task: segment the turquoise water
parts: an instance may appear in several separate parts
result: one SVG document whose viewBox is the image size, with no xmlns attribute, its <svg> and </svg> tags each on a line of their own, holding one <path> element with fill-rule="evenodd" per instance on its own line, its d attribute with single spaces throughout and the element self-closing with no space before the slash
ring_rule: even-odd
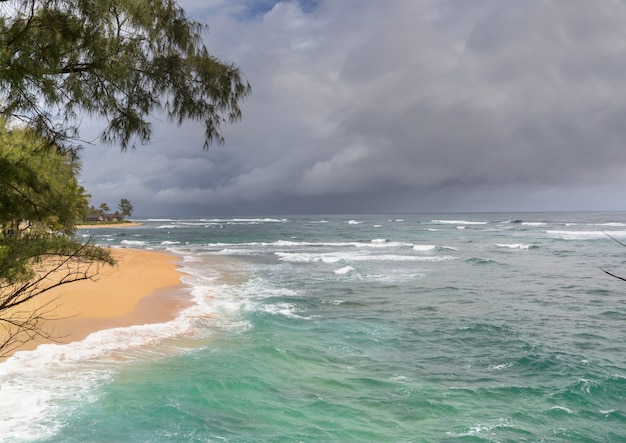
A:
<svg viewBox="0 0 626 443">
<path fill-rule="evenodd" d="M 162 250 L 177 255 L 192 304 L 173 322 L 98 332 L 79 344 L 43 346 L 0 363 L 0 434 L 2 441 L 67 442 L 252 442 L 256 441 L 489 442 L 626 442 L 626 284 L 602 273 L 601 268 L 626 275 L 626 250 L 602 232 L 626 241 L 626 213 L 534 213 L 530 214 L 458 214 L 288 217 L 235 219 L 145 220 L 143 227 L 79 232 L 109 246 Z"/>
</svg>

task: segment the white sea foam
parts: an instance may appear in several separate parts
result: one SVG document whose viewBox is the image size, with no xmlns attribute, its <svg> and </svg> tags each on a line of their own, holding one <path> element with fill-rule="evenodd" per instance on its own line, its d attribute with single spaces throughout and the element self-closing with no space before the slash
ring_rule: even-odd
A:
<svg viewBox="0 0 626 443">
<path fill-rule="evenodd" d="M 194 303 L 180 312 L 178 317 L 168 322 L 109 329 L 92 333 L 82 341 L 65 344 L 45 344 L 32 351 L 17 352 L 0 365 L 0 408 L 5 412 L 0 420 L 0 435 L 4 441 L 24 441 L 50 439 L 61 429 L 67 416 L 82 405 L 97 401 L 99 388 L 113 378 L 127 360 L 145 359 L 146 355 L 161 355 L 181 352 L 174 339 L 168 346 L 164 340 L 193 336 L 207 336 L 214 328 L 247 329 L 250 324 L 237 318 L 241 309 L 251 309 L 252 300 L 272 295 L 293 296 L 296 292 L 280 288 L 269 288 L 254 280 L 242 285 L 219 285 L 215 282 L 222 273 L 212 264 L 208 267 L 201 255 L 184 256 L 181 271 L 187 273 L 181 280 L 192 287 L 189 292 Z M 281 306 L 283 314 L 289 316 L 288 306 Z M 151 348 L 150 354 L 145 353 L 146 346 Z"/>
<path fill-rule="evenodd" d="M 455 220 L 431 220 L 432 223 L 445 224 L 467 225 L 485 225 L 489 223 L 490 222 L 484 221 L 477 221 Z"/>
<path fill-rule="evenodd" d="M 452 260 L 456 258 L 451 256 L 423 256 L 391 254 L 369 254 L 347 253 L 300 253 L 274 252 L 280 261 L 295 263 L 312 263 L 316 262 L 335 263 L 340 261 L 347 262 L 376 261 L 391 261 L 395 262 L 402 261 L 414 261 L 419 262 L 434 261 L 432 262 L 441 261 Z"/>
<path fill-rule="evenodd" d="M 302 311 L 295 305 L 290 303 L 279 303 L 275 304 L 267 304 L 259 306 L 259 311 L 267 313 L 273 315 L 280 315 L 285 317 L 297 319 L 309 320 L 312 318 L 310 317 L 297 314 Z"/>
<path fill-rule="evenodd" d="M 215 253 L 219 251 L 226 250 L 239 255 L 243 250 L 247 253 L 253 253 L 253 251 L 261 252 L 268 249 L 292 249 L 312 247 L 349 248 L 409 248 L 413 247 L 413 243 L 388 241 L 384 239 L 374 239 L 367 242 L 309 242 L 289 240 L 279 240 L 272 242 L 225 243 L 210 243 L 202 245 L 189 246 L 197 250 L 206 250 Z"/>
<path fill-rule="evenodd" d="M 292 241 L 293 240 L 279 240 L 271 244 L 273 245 L 278 246 L 300 246 L 307 243 L 305 243 Z"/>
<path fill-rule="evenodd" d="M 288 219 L 258 218 L 235 218 L 233 219 L 209 219 L 187 220 L 163 220 L 161 221 L 171 222 L 156 227 L 156 229 L 183 229 L 203 227 L 207 228 L 212 227 L 216 227 L 223 228 L 224 225 L 254 225 L 266 223 L 285 223 L 289 221 Z"/>
<path fill-rule="evenodd" d="M 411 378 L 406 376 L 399 375 L 397 376 L 393 376 L 389 378 L 389 381 L 403 384 L 408 382 L 412 382 L 414 379 Z"/>
<path fill-rule="evenodd" d="M 457 437 L 476 436 L 482 433 L 487 433 L 499 428 L 506 428 L 511 426 L 511 422 L 505 418 L 500 418 L 491 423 L 482 424 L 478 424 L 470 427 L 467 431 L 461 432 L 454 432 L 450 431 L 446 434 L 451 437 Z"/>
<path fill-rule="evenodd" d="M 349 220 L 347 223 L 347 224 L 354 225 L 362 224 L 364 222 L 355 220 Z"/>
<path fill-rule="evenodd" d="M 110 377 L 110 370 L 104 369 L 90 368 L 57 360 L 43 349 L 27 353 L 19 353 L 0 365 L 0 407 L 4 411 L 0 423 L 0 435 L 4 441 L 29 441 L 53 438 L 63 424 L 59 418 L 61 410 L 60 402 L 66 403 L 62 409 L 65 416 L 78 408 L 78 404 L 94 401 L 94 387 L 107 381 Z"/>
<path fill-rule="evenodd" d="M 521 224 L 525 226 L 543 226 L 547 224 L 544 222 L 522 222 Z"/>
<path fill-rule="evenodd" d="M 499 371 L 506 369 L 507 369 L 513 366 L 513 363 L 507 362 L 508 363 L 490 365 L 488 369 L 490 370 Z"/>
<path fill-rule="evenodd" d="M 574 411 L 568 407 L 562 406 L 557 405 L 550 408 L 551 411 L 561 411 L 565 412 L 569 414 L 574 414 Z"/>
<path fill-rule="evenodd" d="M 256 223 L 285 223 L 289 221 L 287 218 L 230 218 L 213 218 L 209 219 L 192 220 L 191 222 L 212 223 L 219 223 L 234 224 L 239 223 L 243 224 Z"/>
<path fill-rule="evenodd" d="M 501 248 L 517 249 L 521 249 L 523 250 L 528 249 L 532 246 L 528 244 L 518 243 L 512 243 L 510 244 L 495 244 L 494 246 Z"/>
<path fill-rule="evenodd" d="M 437 246 L 433 245 L 425 245 L 419 244 L 421 245 L 413 245 L 412 249 L 419 252 L 430 252 L 435 250 Z"/>
<path fill-rule="evenodd" d="M 22 351 L 16 353 L 0 365 L 0 408 L 5 411 L 12 411 L 0 420 L 0 434 L 7 440 L 28 440 L 52 438 L 62 425 L 63 418 L 81 405 L 97 400 L 98 387 L 108 382 L 121 364 L 126 360 L 132 360 L 135 354 L 146 346 L 155 344 L 169 337 L 177 336 L 188 331 L 192 325 L 184 313 L 180 318 L 165 323 L 141 325 L 99 331 L 91 334 L 82 341 L 65 344 L 45 344 L 32 351 Z"/>
<path fill-rule="evenodd" d="M 575 231 L 553 230 L 547 230 L 546 233 L 552 237 L 559 238 L 565 240 L 583 240 L 590 239 L 607 238 L 607 234 L 608 234 L 614 237 L 626 237 L 626 231 L 601 231 L 597 230 L 589 231 Z"/>
<path fill-rule="evenodd" d="M 330 264 L 340 262 L 342 259 L 340 257 L 330 256 L 324 256 L 320 258 L 323 263 L 328 263 Z"/>
<path fill-rule="evenodd" d="M 345 267 L 335 270 L 334 273 L 338 275 L 344 275 L 349 273 L 355 270 L 356 269 L 351 266 L 345 266 Z"/>
<path fill-rule="evenodd" d="M 120 243 L 125 245 L 140 246 L 146 245 L 147 243 L 146 241 L 134 240 L 122 240 Z"/>
<path fill-rule="evenodd" d="M 342 260 L 343 258 L 333 253 L 314 253 L 297 253 L 277 252 L 273 253 L 277 256 L 280 261 L 295 263 L 311 263 L 315 262 L 332 263 L 336 263 Z"/>
</svg>

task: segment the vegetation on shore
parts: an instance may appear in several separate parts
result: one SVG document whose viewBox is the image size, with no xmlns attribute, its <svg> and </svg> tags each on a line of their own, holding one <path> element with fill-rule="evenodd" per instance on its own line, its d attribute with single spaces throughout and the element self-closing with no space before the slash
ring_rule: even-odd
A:
<svg viewBox="0 0 626 443">
<path fill-rule="evenodd" d="M 49 305 L 32 312 L 28 302 L 53 287 L 95 277 L 98 263 L 113 263 L 109 254 L 89 241 L 83 243 L 74 236 L 77 220 L 85 220 L 89 213 L 88 195 L 78 182 L 80 149 L 79 124 L 86 115 L 107 122 L 100 135 L 100 141 L 126 148 L 151 140 L 151 117 L 158 110 L 178 124 L 188 120 L 200 122 L 205 128 L 204 149 L 212 142 L 223 142 L 221 124 L 241 119 L 239 103 L 251 90 L 237 67 L 211 56 L 202 41 L 203 26 L 187 17 L 183 9 L 173 0 L 0 0 L 0 195 L 0 333 L 0 356 L 7 355 L 21 343 L 42 334 L 41 322 L 53 314 L 54 306 Z M 121 207 L 119 213 L 130 215 L 133 205 Z"/>
<path fill-rule="evenodd" d="M 89 241 L 84 243 L 73 236 L 76 220 L 87 215 L 87 203 L 84 190 L 78 183 L 76 175 L 80 166 L 73 157 L 53 146 L 47 146 L 46 140 L 23 128 L 10 128 L 5 122 L 0 128 L 0 257 L 0 356 L 4 356 L 24 342 L 45 334 L 42 328 L 43 322 L 53 316 L 54 303 L 33 309 L 30 302 L 36 297 L 52 288 L 76 281 L 93 278 L 97 271 L 97 263 L 114 263 L 107 250 L 96 246 Z"/>
</svg>

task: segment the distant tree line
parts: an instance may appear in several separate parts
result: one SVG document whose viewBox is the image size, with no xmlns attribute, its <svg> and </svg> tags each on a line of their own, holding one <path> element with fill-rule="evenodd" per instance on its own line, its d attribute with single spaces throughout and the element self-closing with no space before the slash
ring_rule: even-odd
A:
<svg viewBox="0 0 626 443">
<path fill-rule="evenodd" d="M 106 202 L 100 204 L 97 208 L 93 205 L 89 206 L 88 210 L 87 219 L 97 216 L 109 218 L 114 218 L 123 220 L 128 217 L 131 217 L 134 209 L 132 204 L 127 198 L 122 198 L 115 213 L 111 213 L 111 210 L 109 206 Z"/>
</svg>

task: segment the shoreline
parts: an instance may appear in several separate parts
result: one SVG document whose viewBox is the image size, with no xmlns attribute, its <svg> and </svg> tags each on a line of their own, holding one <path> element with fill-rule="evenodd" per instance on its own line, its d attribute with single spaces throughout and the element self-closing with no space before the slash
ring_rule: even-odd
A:
<svg viewBox="0 0 626 443">
<path fill-rule="evenodd" d="M 50 302 L 54 308 L 49 320 L 44 321 L 43 329 L 52 339 L 39 338 L 30 341 L 13 350 L 11 354 L 21 351 L 33 350 L 42 344 L 52 343 L 65 344 L 83 340 L 90 334 L 98 331 L 112 328 L 165 322 L 175 319 L 179 312 L 191 304 L 188 292 L 180 279 L 184 274 L 178 270 L 176 257 L 165 252 L 134 249 L 120 249 L 114 248 L 110 250 L 117 262 L 114 266 L 100 265 L 98 275 L 92 280 L 79 281 L 49 290 L 34 299 L 35 306 L 43 306 Z"/>
<path fill-rule="evenodd" d="M 113 228 L 117 228 L 136 227 L 143 226 L 144 223 L 128 221 L 130 222 L 118 223 L 105 223 L 76 225 L 76 229 L 92 229 Z"/>
</svg>

